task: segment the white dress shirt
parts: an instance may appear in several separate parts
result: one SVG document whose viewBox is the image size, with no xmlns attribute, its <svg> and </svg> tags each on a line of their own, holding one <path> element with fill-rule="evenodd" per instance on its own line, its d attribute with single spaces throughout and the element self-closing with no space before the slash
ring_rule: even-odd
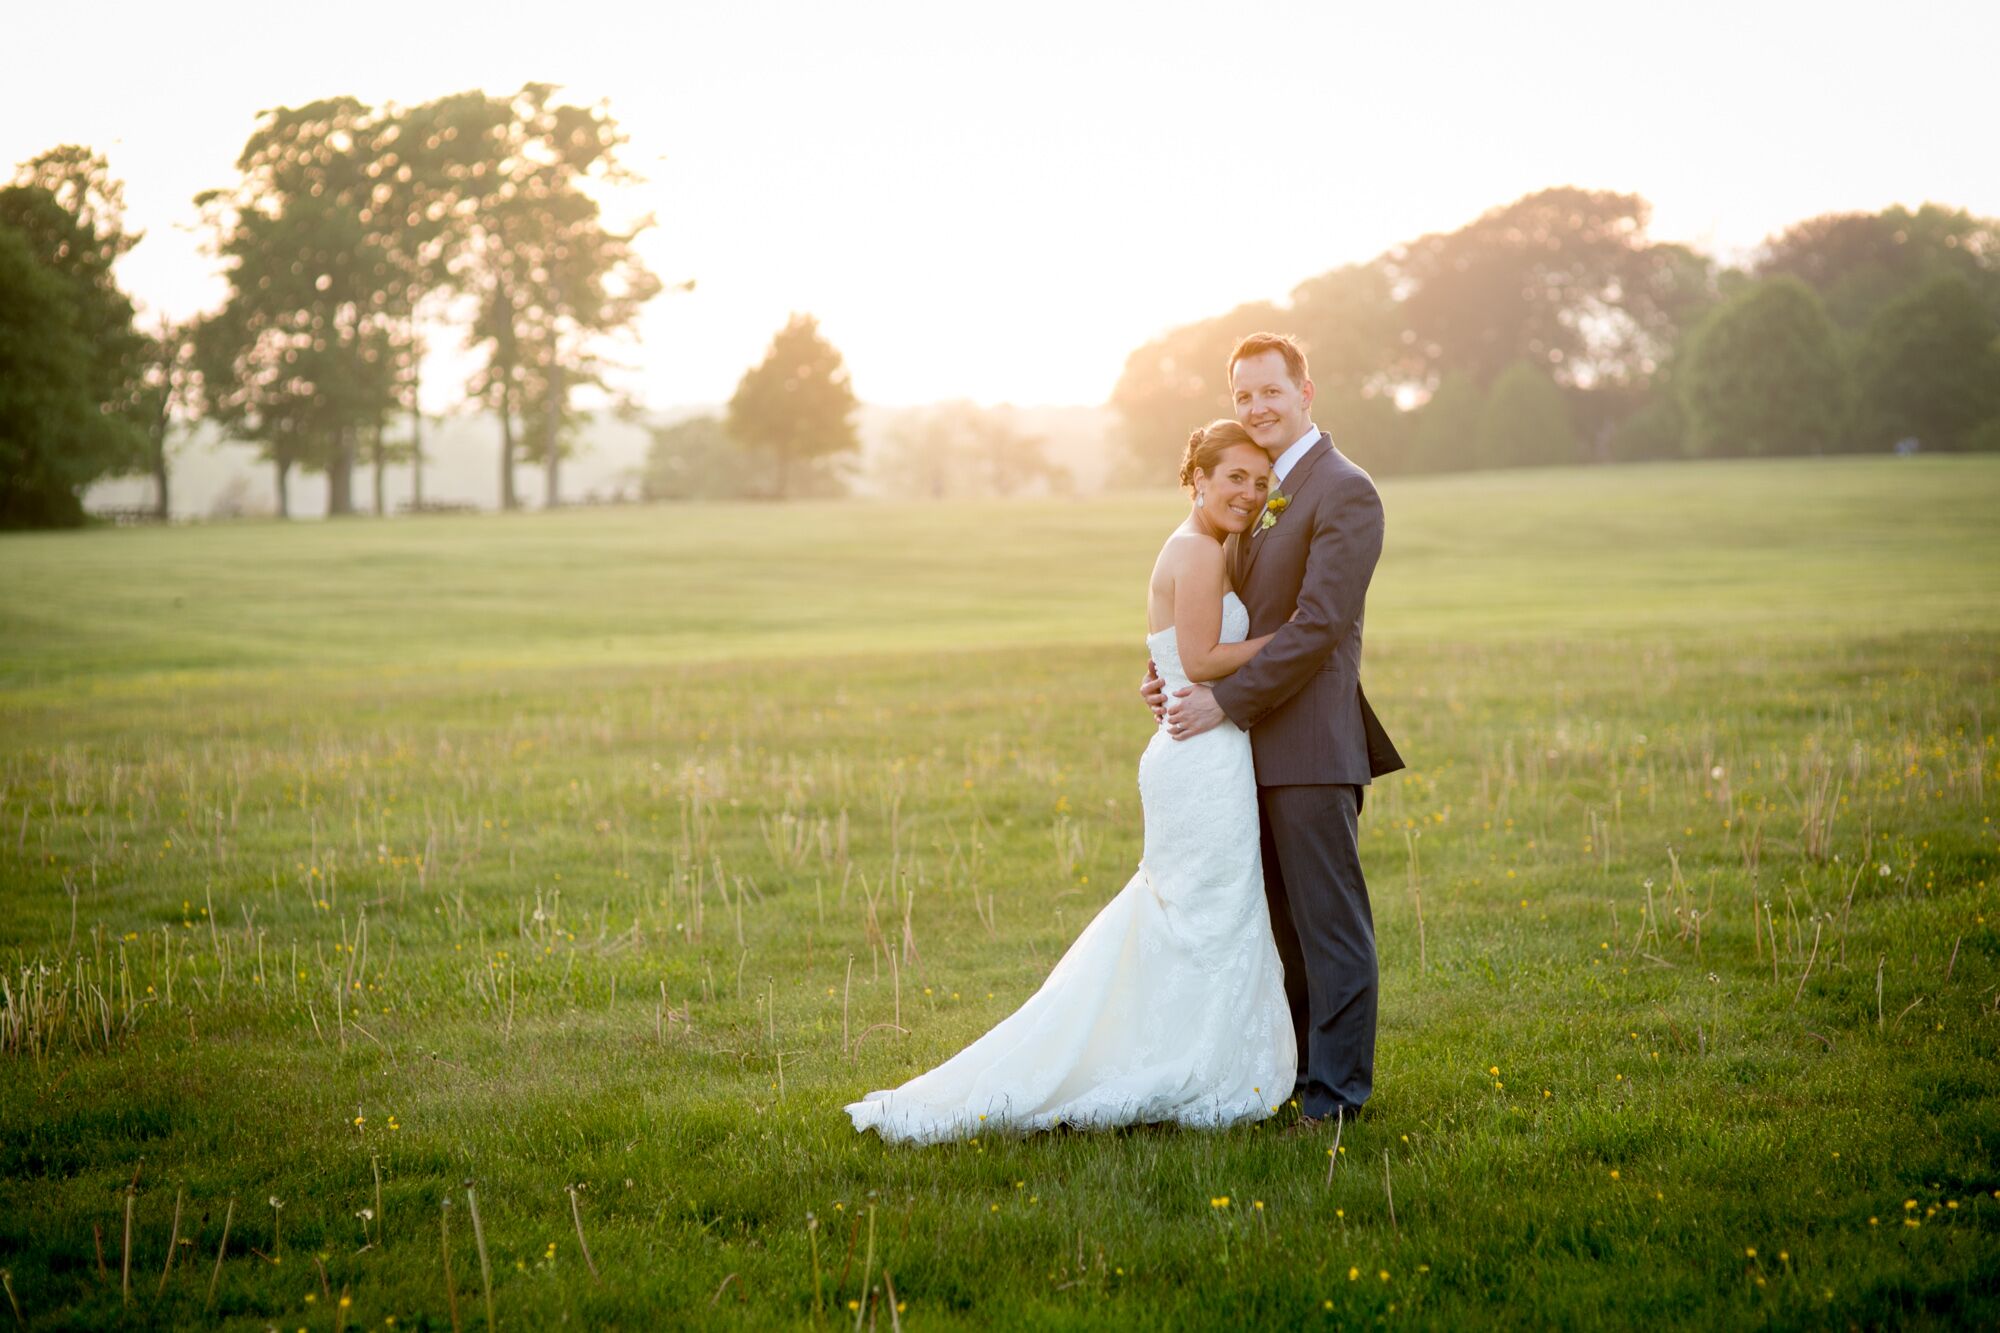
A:
<svg viewBox="0 0 2000 1333">
<path fill-rule="evenodd" d="M 1290 471 L 1318 439 L 1321 433 L 1318 427 L 1309 422 L 1307 431 L 1274 460 L 1272 467 L 1276 481 L 1280 487 Z"/>
</svg>

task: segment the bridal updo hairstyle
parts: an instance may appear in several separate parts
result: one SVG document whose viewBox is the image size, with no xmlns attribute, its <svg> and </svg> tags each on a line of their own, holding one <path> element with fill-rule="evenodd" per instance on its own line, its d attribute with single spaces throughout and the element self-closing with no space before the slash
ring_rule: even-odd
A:
<svg viewBox="0 0 2000 1333">
<path fill-rule="evenodd" d="M 1183 488 L 1193 488 L 1198 472 L 1212 474 L 1223 453 L 1233 446 L 1241 444 L 1257 447 L 1255 441 L 1246 429 L 1234 419 L 1222 418 L 1191 432 L 1184 453 L 1180 473 L 1180 483 Z"/>
</svg>

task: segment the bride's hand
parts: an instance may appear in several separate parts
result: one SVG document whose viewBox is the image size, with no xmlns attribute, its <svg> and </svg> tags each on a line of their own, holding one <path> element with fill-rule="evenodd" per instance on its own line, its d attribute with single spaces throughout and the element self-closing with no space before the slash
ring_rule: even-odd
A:
<svg viewBox="0 0 2000 1333">
<path fill-rule="evenodd" d="M 1155 664 L 1149 659 L 1148 672 L 1140 688 L 1140 692 L 1142 699 L 1153 713 L 1157 722 L 1163 718 L 1166 702 L 1166 693 L 1164 683 L 1159 676 Z"/>
</svg>

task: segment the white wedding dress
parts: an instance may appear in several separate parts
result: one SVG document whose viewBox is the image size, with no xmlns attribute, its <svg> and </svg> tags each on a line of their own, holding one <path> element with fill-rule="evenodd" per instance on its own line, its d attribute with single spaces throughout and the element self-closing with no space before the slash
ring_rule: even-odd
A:
<svg viewBox="0 0 2000 1333">
<path fill-rule="evenodd" d="M 1184 742 L 1157 731 L 1138 763 L 1145 845 L 1137 873 L 1087 926 L 1036 993 L 1011 1015 L 949 1060 L 893 1090 L 877 1091 L 845 1107 L 858 1131 L 874 1128 L 886 1141 L 930 1143 L 1000 1132 L 1025 1133 L 1065 1125 L 1083 1130 L 1162 1121 L 1213 1129 L 1261 1119 L 1291 1095 L 1298 1055 L 1263 889 L 1256 790 L 1249 735 L 1227 722 Z M 1153 660 L 1169 692 L 1187 684 L 1172 627 L 1147 637 Z M 1233 592 L 1225 595 L 1221 638 L 1236 643 L 1248 635 L 1248 612 Z"/>
</svg>

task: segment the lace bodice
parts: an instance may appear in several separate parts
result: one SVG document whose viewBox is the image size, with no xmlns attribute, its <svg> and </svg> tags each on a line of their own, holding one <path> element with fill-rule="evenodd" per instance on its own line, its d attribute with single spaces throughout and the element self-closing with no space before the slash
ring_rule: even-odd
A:
<svg viewBox="0 0 2000 1333">
<path fill-rule="evenodd" d="M 1189 684 L 1180 656 L 1176 627 L 1170 626 L 1147 636 L 1148 648 L 1158 673 L 1170 693 Z M 1233 590 L 1224 593 L 1219 643 L 1238 643 L 1248 638 L 1249 614 L 1245 605 Z"/>
</svg>

